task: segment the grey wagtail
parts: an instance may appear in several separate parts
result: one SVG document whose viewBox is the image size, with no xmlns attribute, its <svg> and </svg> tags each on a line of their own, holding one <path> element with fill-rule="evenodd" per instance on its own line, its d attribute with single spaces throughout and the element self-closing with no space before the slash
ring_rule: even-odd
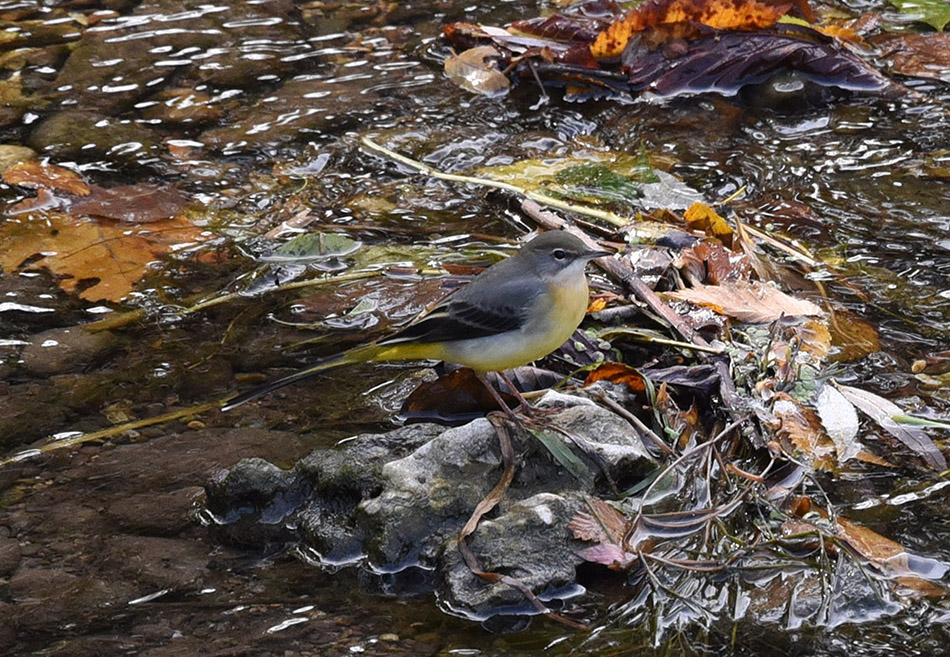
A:
<svg viewBox="0 0 950 657">
<path fill-rule="evenodd" d="M 514 368 L 544 357 L 565 343 L 583 320 L 589 303 L 589 292 L 584 267 L 589 260 L 610 254 L 604 251 L 590 249 L 577 237 L 562 231 L 550 231 L 533 238 L 516 254 L 488 268 L 465 286 L 442 301 L 422 318 L 388 337 L 329 358 L 300 371 L 224 401 L 222 409 L 227 410 L 275 390 L 344 364 L 372 361 L 410 360 L 443 360 L 469 367 L 485 382 L 484 373 Z M 502 403 L 491 386 L 488 390 Z"/>
</svg>

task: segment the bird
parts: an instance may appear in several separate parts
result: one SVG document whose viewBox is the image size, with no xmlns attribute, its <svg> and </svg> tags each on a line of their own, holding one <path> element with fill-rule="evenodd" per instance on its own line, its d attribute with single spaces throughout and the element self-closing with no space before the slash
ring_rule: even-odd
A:
<svg viewBox="0 0 950 657">
<path fill-rule="evenodd" d="M 484 377 L 488 372 L 499 372 L 530 363 L 551 353 L 567 341 L 583 320 L 589 304 L 589 290 L 585 267 L 590 260 L 611 254 L 607 251 L 589 248 L 581 239 L 565 231 L 547 231 L 527 242 L 516 254 L 487 268 L 466 285 L 437 304 L 429 313 L 387 337 L 322 360 L 304 369 L 222 401 L 222 410 L 227 411 L 247 402 L 335 367 L 354 363 L 401 360 L 437 360 L 455 363 L 472 369 L 505 411 L 509 410 Z M 519 395 L 523 407 L 527 404 Z"/>
</svg>

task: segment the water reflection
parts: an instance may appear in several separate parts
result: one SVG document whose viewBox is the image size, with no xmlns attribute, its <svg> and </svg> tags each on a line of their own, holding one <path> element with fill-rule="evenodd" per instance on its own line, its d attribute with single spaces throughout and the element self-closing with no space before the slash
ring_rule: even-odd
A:
<svg viewBox="0 0 950 657">
<path fill-rule="evenodd" d="M 353 135 L 382 132 L 397 147 L 447 172 L 567 154 L 580 147 L 636 153 L 642 150 L 670 159 L 672 171 L 713 201 L 745 186 L 762 222 L 794 235 L 834 263 L 837 272 L 821 275 L 835 295 L 881 324 L 887 354 L 874 356 L 847 375 L 873 382 L 879 389 L 921 396 L 907 365 L 924 350 L 944 346 L 950 329 L 950 255 L 946 142 L 950 120 L 941 102 L 891 106 L 853 101 L 787 116 L 752 110 L 716 98 L 619 107 L 609 104 L 568 105 L 557 101 L 531 111 L 539 92 L 526 84 L 500 102 L 471 97 L 444 81 L 438 65 L 440 24 L 455 19 L 496 23 L 539 11 L 534 2 L 490 3 L 412 2 L 397 6 L 361 4 L 320 7 L 315 3 L 261 2 L 220 5 L 183 1 L 146 2 L 93 19 L 96 2 L 73 8 L 95 24 L 83 30 L 62 8 L 39 2 L 0 2 L 4 15 L 20 12 L 60 31 L 50 43 L 34 42 L 21 71 L 23 96 L 38 101 L 4 109 L 0 119 L 7 143 L 28 144 L 38 155 L 86 172 L 101 184 L 152 182 L 177 185 L 201 207 L 199 220 L 232 243 L 285 224 L 302 213 L 330 228 L 364 226 L 375 241 L 382 233 L 426 240 L 467 232 L 499 232 L 501 211 L 477 189 L 433 183 L 407 184 L 404 170 L 360 152 Z M 144 404 L 189 390 L 186 385 L 139 392 L 142 380 L 176 383 L 183 370 L 194 371 L 192 395 L 208 395 L 208 380 L 230 380 L 230 371 L 211 376 L 202 367 L 229 344 L 232 329 L 255 333 L 269 324 L 253 304 L 218 327 L 214 318 L 191 324 L 177 317 L 105 368 L 128 372 L 120 389 L 72 399 L 62 415 L 51 415 L 43 430 L 65 439 L 78 414 L 85 423 L 96 423 L 105 403 L 129 396 Z M 893 619 L 888 639 L 841 625 L 838 639 L 808 629 L 817 612 L 816 581 L 798 576 L 797 605 L 766 607 L 771 581 L 753 581 L 759 593 L 726 585 L 693 592 L 710 609 L 730 608 L 750 623 L 709 628 L 708 644 L 729 646 L 733 630 L 749 645 L 775 637 L 768 622 L 801 629 L 806 644 L 821 650 L 875 651 L 903 631 L 910 646 L 943 650 L 938 628 L 933 639 L 920 638 L 920 620 Z M 4 277 L 4 292 L 22 286 L 15 300 L 0 303 L 5 350 L 28 344 L 21 336 L 88 321 L 88 314 L 126 308 L 67 301 L 47 276 Z M 538 654 L 538 646 L 521 649 L 517 641 L 537 641 L 555 653 L 625 654 L 645 640 L 632 622 L 645 620 L 643 599 L 618 612 L 618 623 L 588 637 L 565 637 L 556 630 L 535 628 L 532 637 L 498 642 L 509 654 Z M 942 483 L 891 497 L 860 497 L 853 509 L 869 512 L 884 506 L 911 509 L 895 539 L 914 541 L 922 554 L 939 554 L 946 539 Z M 133 302 L 158 308 L 241 284 L 240 274 L 181 258 L 180 269 L 144 282 Z M 821 622 L 832 625 L 868 620 L 893 609 L 853 573 L 842 572 L 839 592 L 849 604 L 827 608 Z M 260 633 L 290 636 L 295 626 L 314 624 L 308 607 L 295 603 L 268 616 Z M 465 640 L 495 650 L 494 638 L 467 637 L 454 625 L 448 653 L 465 655 Z M 410 633 L 413 623 L 432 626 L 431 600 L 425 599 L 397 631 Z M 669 622 L 703 617 L 703 610 L 666 600 L 654 604 L 681 605 Z M 169 591 L 161 587 L 128 603 L 148 609 Z M 841 275 L 870 295 L 866 304 L 835 283 Z M 908 562 L 910 572 L 940 576 L 929 559 Z M 346 327 L 376 321 L 350 314 L 329 322 Z M 314 563 L 348 563 L 354 555 L 309 556 Z M 11 203 L 28 193 L 5 185 L 0 192 Z M 263 568 L 234 566 L 244 579 L 253 580 Z M 370 611 L 388 620 L 392 605 L 384 600 Z M 393 621 L 366 620 L 377 631 L 392 630 Z M 347 616 L 368 603 L 339 602 Z M 221 594 L 234 611 L 254 611 Z M 212 263 L 217 242 L 199 251 Z M 13 458 L 25 461 L 39 453 L 28 449 Z M 261 340 L 252 351 L 276 351 Z M 232 592 L 233 579 L 216 589 Z M 234 268 L 252 270 L 251 260 Z"/>
</svg>

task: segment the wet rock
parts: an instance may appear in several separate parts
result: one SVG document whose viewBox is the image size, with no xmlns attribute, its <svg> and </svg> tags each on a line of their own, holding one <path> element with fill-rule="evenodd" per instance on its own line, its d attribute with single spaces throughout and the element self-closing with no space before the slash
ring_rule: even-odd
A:
<svg viewBox="0 0 950 657">
<path fill-rule="evenodd" d="M 299 551 L 329 567 L 364 560 L 373 572 L 387 575 L 363 578 L 363 586 L 390 593 L 439 589 L 445 606 L 478 618 L 511 613 L 534 613 L 521 596 L 506 586 L 491 586 L 475 577 L 458 555 L 456 537 L 478 504 L 495 485 L 502 473 L 498 433 L 490 421 L 482 419 L 452 430 L 426 424 L 407 426 L 387 434 L 358 436 L 336 450 L 316 450 L 285 472 L 260 459 L 245 460 L 206 486 L 209 510 L 221 524 L 219 528 L 230 541 L 263 546 L 274 539 L 272 528 L 279 519 L 281 540 L 295 542 Z M 483 521 L 470 543 L 484 566 L 522 577 L 534 590 L 562 600 L 584 592 L 574 581 L 575 551 L 579 546 L 566 526 L 582 504 L 584 494 L 609 494 L 608 482 L 633 482 L 654 467 L 639 435 L 621 418 L 583 399 L 553 394 L 542 403 L 560 410 L 545 419 L 574 439 L 563 443 L 589 468 L 589 473 L 566 471 L 531 432 L 512 426 L 511 437 L 520 463 L 492 521 Z M 549 428 L 547 440 L 560 440 L 558 431 Z"/>
<path fill-rule="evenodd" d="M 207 549 L 199 543 L 177 539 L 141 536 L 116 536 L 108 539 L 101 556 L 101 571 L 114 573 L 114 577 L 136 586 L 136 595 L 146 595 L 164 589 L 175 591 L 189 591 L 195 589 L 207 574 L 208 556 Z"/>
<path fill-rule="evenodd" d="M 194 78 L 216 86 L 248 87 L 283 76 L 302 63 L 286 56 L 311 49 L 295 26 L 293 2 L 286 0 L 215 7 L 199 0 L 148 0 L 139 4 L 121 21 L 105 21 L 94 30 L 87 30 L 50 88 L 50 92 L 58 94 L 60 101 L 112 113 L 129 110 L 137 100 L 154 92 L 173 79 Z"/>
<path fill-rule="evenodd" d="M 0 147 L 0 174 L 16 164 L 35 160 L 37 156 L 36 152 L 32 149 L 27 147 L 13 144 L 2 144 Z"/>
<path fill-rule="evenodd" d="M 194 523 L 191 512 L 196 500 L 203 492 L 201 487 L 183 487 L 167 493 L 144 493 L 123 497 L 108 506 L 106 513 L 120 529 L 130 533 L 159 536 L 174 536 L 184 531 Z"/>
<path fill-rule="evenodd" d="M 14 387 L 0 382 L 0 448 L 7 450 L 43 437 L 49 429 L 61 426 L 65 422 L 66 410 L 57 402 L 51 402 L 47 384 L 21 384 Z"/>
<path fill-rule="evenodd" d="M 151 121 L 155 121 L 165 124 L 196 124 L 212 122 L 220 119 L 224 112 L 220 106 L 216 105 L 214 99 L 206 93 L 187 88 L 177 88 L 163 91 L 138 105 L 140 116 Z"/>
<path fill-rule="evenodd" d="M 115 335 L 107 331 L 92 333 L 78 327 L 51 329 L 32 336 L 20 354 L 20 363 L 25 370 L 36 376 L 48 376 L 82 370 L 96 360 L 112 352 L 119 345 Z"/>
<path fill-rule="evenodd" d="M 61 158 L 83 156 L 106 155 L 114 159 L 131 160 L 158 152 L 161 136 L 150 128 L 126 119 L 115 119 L 100 113 L 82 110 L 63 110 L 50 116 L 39 124 L 29 136 L 29 143 L 34 149 Z"/>
<path fill-rule="evenodd" d="M 7 577 L 14 573 L 19 565 L 21 558 L 21 548 L 17 539 L 10 537 L 4 537 L 0 539 L 0 578 Z"/>
<path fill-rule="evenodd" d="M 12 620 L 12 605 L 5 602 L 0 601 L 0 649 L 6 648 L 12 645 L 16 640 L 17 636 L 15 627 Z"/>
<path fill-rule="evenodd" d="M 50 628 L 72 623 L 73 627 L 87 627 L 101 617 L 111 606 L 128 601 L 132 592 L 132 588 L 121 582 L 105 582 L 89 575 L 76 576 L 58 568 L 33 568 L 21 567 L 9 580 L 10 599 L 14 603 L 11 617 L 19 632 L 48 632 Z M 85 612 L 81 615 L 75 612 L 80 609 Z"/>
<path fill-rule="evenodd" d="M 519 580 L 531 589 L 545 602 L 566 600 L 583 594 L 586 590 L 575 581 L 575 567 L 582 562 L 575 552 L 589 545 L 575 540 L 564 519 L 572 518 L 584 506 L 581 497 L 564 497 L 548 493 L 541 493 L 509 507 L 503 515 L 491 520 L 483 520 L 467 542 L 479 559 L 479 565 L 483 570 L 503 573 Z M 442 582 L 440 597 L 454 612 L 474 619 L 483 620 L 495 615 L 515 615 L 534 614 L 538 611 L 516 590 L 507 584 L 499 582 L 492 583 L 473 575 L 462 560 L 457 541 L 446 542 L 441 561 Z"/>
</svg>

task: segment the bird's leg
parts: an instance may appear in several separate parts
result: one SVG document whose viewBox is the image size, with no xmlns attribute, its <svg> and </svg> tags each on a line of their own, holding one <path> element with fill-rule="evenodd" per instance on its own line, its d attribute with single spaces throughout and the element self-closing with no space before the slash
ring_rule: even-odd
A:
<svg viewBox="0 0 950 657">
<path fill-rule="evenodd" d="M 520 419 L 515 412 L 507 404 L 501 396 L 500 392 L 496 390 L 482 373 L 476 372 L 475 374 L 478 379 L 486 388 L 498 404 L 501 410 L 507 414 L 510 419 L 516 422 L 520 422 Z M 520 401 L 523 407 L 527 402 L 506 378 L 507 385 L 514 391 L 516 396 Z"/>
<path fill-rule="evenodd" d="M 498 374 L 519 402 L 519 411 L 524 415 L 528 417 L 537 417 L 557 413 L 558 409 L 543 409 L 533 406 L 521 393 L 515 385 L 503 371 L 499 371 Z"/>
</svg>

